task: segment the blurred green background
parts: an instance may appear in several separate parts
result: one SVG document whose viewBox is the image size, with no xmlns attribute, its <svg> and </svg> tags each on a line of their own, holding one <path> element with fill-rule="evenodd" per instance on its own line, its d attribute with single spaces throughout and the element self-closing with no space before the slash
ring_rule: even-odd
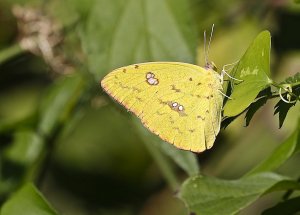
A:
<svg viewBox="0 0 300 215">
<path fill-rule="evenodd" d="M 264 29 L 270 30 L 272 37 L 271 77 L 279 82 L 300 71 L 300 5 L 288 0 L 247 1 L 235 0 L 206 1 L 202 0 L 60 0 L 0 0 L 0 200 L 2 205 L 10 194 L 27 182 L 34 182 L 50 203 L 62 214 L 70 215 L 95 214 L 141 214 L 145 215 L 162 214 L 185 214 L 186 210 L 180 200 L 175 197 L 164 172 L 147 141 L 157 139 L 149 134 L 144 134 L 140 130 L 141 126 L 132 115 L 110 99 L 101 88 L 98 82 L 112 69 L 134 63 L 153 61 L 179 61 L 204 65 L 203 44 L 203 30 L 209 30 L 215 23 L 215 30 L 210 49 L 210 58 L 220 68 L 224 65 L 238 60 L 258 33 Z M 212 150 L 196 155 L 202 173 L 226 179 L 231 179 L 239 177 L 266 156 L 292 132 L 298 120 L 299 105 L 291 109 L 282 128 L 278 130 L 278 117 L 273 115 L 276 101 L 270 101 L 257 112 L 249 126 L 245 127 L 243 115 L 236 120 L 220 133 Z M 245 210 L 242 214 L 258 214 L 265 208 L 273 204 L 273 196 L 264 198 Z M 300 156 L 298 155 L 285 164 L 278 172 L 294 177 L 300 176 L 295 169 L 299 166 Z M 181 182 L 188 176 L 166 155 L 160 154 L 170 169 Z"/>
</svg>

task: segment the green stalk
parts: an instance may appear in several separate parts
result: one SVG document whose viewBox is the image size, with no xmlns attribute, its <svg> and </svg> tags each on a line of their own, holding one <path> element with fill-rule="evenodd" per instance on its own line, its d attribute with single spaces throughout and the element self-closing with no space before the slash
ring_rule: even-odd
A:
<svg viewBox="0 0 300 215">
<path fill-rule="evenodd" d="M 174 172 L 174 168 L 172 168 L 172 166 L 169 160 L 163 154 L 156 145 L 152 141 L 148 140 L 144 140 L 145 145 L 149 152 L 152 157 L 160 170 L 162 175 L 163 175 L 166 180 L 173 191 L 175 191 L 178 189 L 179 185 L 176 175 Z"/>
<path fill-rule="evenodd" d="M 273 82 L 270 84 L 278 89 L 280 89 L 280 88 L 284 89 L 282 84 L 278 84 L 278 83 Z M 287 93 L 291 95 L 297 99 L 295 100 L 300 100 L 300 99 L 297 95 L 292 92 L 286 92 L 282 93 L 282 95 L 287 94 Z M 298 83 L 299 85 L 298 81 L 297 83 L 290 84 L 291 87 L 293 87 L 297 86 Z M 278 94 L 274 94 L 271 96 L 274 96 L 278 95 L 279 97 L 279 92 Z"/>
<path fill-rule="evenodd" d="M 4 49 L 0 50 L 0 64 L 1 64 L 10 59 L 24 52 L 25 50 L 22 49 L 18 43 L 17 43 L 13 45 Z"/>
<path fill-rule="evenodd" d="M 176 175 L 174 171 L 174 169 L 170 161 L 161 151 L 157 144 L 161 144 L 158 139 L 152 137 L 146 130 L 146 129 L 141 126 L 139 120 L 135 119 L 134 118 L 133 123 L 136 127 L 147 149 L 155 162 L 160 170 L 161 173 L 173 191 L 177 190 L 179 186 L 179 182 Z"/>
</svg>

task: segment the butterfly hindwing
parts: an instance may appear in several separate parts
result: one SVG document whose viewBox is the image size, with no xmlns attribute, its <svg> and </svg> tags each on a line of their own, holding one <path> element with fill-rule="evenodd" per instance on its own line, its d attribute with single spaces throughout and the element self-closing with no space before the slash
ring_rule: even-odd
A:
<svg viewBox="0 0 300 215">
<path fill-rule="evenodd" d="M 115 70 L 107 75 L 101 82 L 102 86 L 108 94 L 112 96 L 117 101 L 140 118 L 143 124 L 151 131 L 159 136 L 164 140 L 174 145 L 179 148 L 196 152 L 201 152 L 212 146 L 220 129 L 220 125 L 222 104 L 222 96 L 219 91 L 222 87 L 219 76 L 215 71 L 190 64 L 173 62 L 153 62 L 127 66 Z"/>
</svg>

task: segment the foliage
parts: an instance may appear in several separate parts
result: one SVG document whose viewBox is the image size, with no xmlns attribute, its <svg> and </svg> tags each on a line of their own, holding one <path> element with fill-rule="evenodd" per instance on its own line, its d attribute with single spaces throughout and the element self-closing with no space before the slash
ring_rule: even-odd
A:
<svg viewBox="0 0 300 215">
<path fill-rule="evenodd" d="M 236 42 L 238 54 L 245 45 L 242 56 L 236 55 L 234 49 L 220 55 L 224 59 L 240 58 L 224 76 L 224 87 L 228 96 L 224 101 L 222 126 L 227 128 L 210 152 L 197 155 L 187 151 L 181 151 L 165 143 L 147 130 L 133 117 L 108 98 L 100 89 L 99 80 L 112 69 L 129 64 L 150 61 L 178 61 L 195 63 L 203 47 L 197 47 L 202 41 L 202 32 L 214 22 L 223 30 L 221 37 L 239 35 L 239 29 L 228 30 L 234 25 L 245 26 L 243 33 L 251 36 L 262 29 L 261 16 L 268 23 L 264 10 L 272 11 L 277 5 L 256 3 L 252 5 L 238 0 L 205 2 L 194 0 L 134 0 L 128 1 L 86 0 L 49 0 L 46 5 L 34 0 L 28 1 L 14 0 L 0 3 L 11 10 L 14 14 L 4 15 L 8 23 L 2 21 L 2 10 L 0 6 L 0 24 L 5 24 L 0 30 L 0 142 L 0 187 L 1 215 L 28 214 L 158 214 L 160 210 L 156 203 L 161 200 L 168 208 L 168 214 L 182 213 L 186 208 L 173 210 L 164 197 L 158 197 L 158 190 L 171 189 L 178 196 L 171 201 L 182 201 L 191 214 L 236 214 L 242 211 L 246 213 L 249 207 L 266 195 L 272 196 L 273 207 L 260 209 L 262 214 L 291 214 L 299 211 L 299 193 L 295 192 L 300 189 L 297 158 L 300 147 L 300 121 L 298 109 L 300 96 L 300 75 L 298 66 L 295 75 L 290 74 L 288 78 L 275 77 L 275 71 L 281 62 L 279 58 L 270 69 L 271 52 L 282 57 L 285 53 L 271 48 L 271 33 L 265 30 L 258 34 L 251 44 L 243 38 Z M 229 150 L 235 151 L 235 143 L 241 144 L 251 130 L 251 126 L 258 127 L 265 121 L 261 113 L 272 105 L 275 99 L 274 109 L 279 118 L 279 128 L 288 129 L 277 147 L 273 140 L 260 138 L 258 152 L 251 153 L 254 143 L 248 145 L 231 157 Z M 233 178 L 227 179 L 220 174 L 214 174 L 213 169 L 222 168 L 221 158 L 227 155 L 236 164 L 241 163 L 246 168 L 236 172 Z M 210 53 L 229 49 L 217 41 L 211 47 Z M 244 115 L 247 128 L 242 131 L 234 126 L 242 127 L 238 118 Z M 22 32 L 19 26 L 27 22 L 34 27 Z M 208 168 L 212 155 L 219 156 L 212 169 Z M 243 154 L 252 154 L 251 163 L 243 162 Z M 242 134 L 241 141 L 234 137 L 234 129 Z M 278 191 L 286 193 L 282 199 L 277 198 Z M 82 202 L 81 207 L 73 206 L 75 201 Z M 275 121 L 267 119 L 269 128 Z M 228 145 L 225 137 L 233 137 Z M 287 171 L 287 165 L 291 165 L 292 173 Z M 296 34 L 293 26 L 289 34 Z M 288 121 L 297 120 L 296 126 Z M 248 20 L 251 13 L 255 18 Z M 229 149 L 223 151 L 221 145 Z M 218 28 L 215 33 L 218 39 Z M 234 36 L 237 41 L 240 36 Z M 274 138 L 277 132 L 273 130 Z"/>
<path fill-rule="evenodd" d="M 34 185 L 30 184 L 25 184 L 17 193 L 2 206 L 1 213 L 3 215 L 7 215 L 28 214 L 51 215 L 56 215 L 58 214 L 49 204 L 44 198 Z"/>
<path fill-rule="evenodd" d="M 279 190 L 294 189 L 300 189 L 300 185 L 293 181 L 288 181 L 288 179 L 279 175 L 268 173 L 264 173 L 242 178 L 237 180 L 224 180 L 213 178 L 206 176 L 198 176 L 190 178 L 182 185 L 181 192 L 179 197 L 184 200 L 192 213 L 199 214 L 213 214 L 228 215 L 235 214 L 248 205 L 254 202 L 258 198 L 271 190 L 275 187 Z"/>
<path fill-rule="evenodd" d="M 270 63 L 270 32 L 264 31 L 259 34 L 235 67 L 233 69 L 232 73 L 238 80 L 234 80 L 233 86 L 233 93 L 230 95 L 231 99 L 227 101 L 226 105 L 224 107 L 224 116 L 233 116 L 237 115 L 247 108 L 252 102 L 256 97 L 260 91 L 268 87 L 272 83 L 268 76 L 270 75 L 270 71 L 269 67 Z"/>
</svg>

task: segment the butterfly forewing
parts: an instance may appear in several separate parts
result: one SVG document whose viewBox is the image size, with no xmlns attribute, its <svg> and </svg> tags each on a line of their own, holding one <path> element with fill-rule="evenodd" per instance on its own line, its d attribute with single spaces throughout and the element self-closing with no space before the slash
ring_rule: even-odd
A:
<svg viewBox="0 0 300 215">
<path fill-rule="evenodd" d="M 151 131 L 166 141 L 181 149 L 197 152 L 203 151 L 212 146 L 220 129 L 220 124 L 222 104 L 222 96 L 219 91 L 222 87 L 219 74 L 212 70 L 189 64 L 173 62 L 153 62 L 127 66 L 115 70 L 107 75 L 101 82 L 101 84 L 105 91 L 117 101 L 140 118 L 143 124 Z"/>
</svg>

